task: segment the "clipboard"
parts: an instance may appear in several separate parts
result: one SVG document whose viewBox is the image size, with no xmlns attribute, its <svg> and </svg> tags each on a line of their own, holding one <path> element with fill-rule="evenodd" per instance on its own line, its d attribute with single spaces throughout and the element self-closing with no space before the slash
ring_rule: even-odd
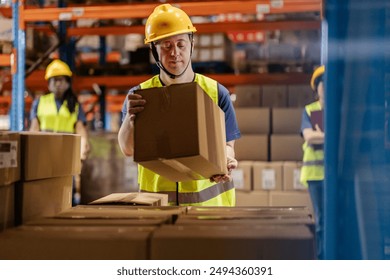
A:
<svg viewBox="0 0 390 280">
<path fill-rule="evenodd" d="M 315 111 L 311 112 L 310 118 L 313 129 L 315 129 L 317 123 L 318 125 L 322 131 L 324 131 L 323 120 L 323 110 L 318 110 L 320 111 Z"/>
</svg>

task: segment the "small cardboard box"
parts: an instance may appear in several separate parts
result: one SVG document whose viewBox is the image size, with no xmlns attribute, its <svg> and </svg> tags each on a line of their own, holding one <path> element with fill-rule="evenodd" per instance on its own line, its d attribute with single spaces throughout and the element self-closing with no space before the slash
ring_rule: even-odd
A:
<svg viewBox="0 0 390 280">
<path fill-rule="evenodd" d="M 186 213 L 186 207 L 178 206 L 141 206 L 119 205 L 113 205 L 79 205 L 63 211 L 54 216 L 57 218 L 62 218 L 67 219 L 76 218 L 85 220 L 94 219 L 119 219 L 146 220 L 164 219 L 166 223 L 173 223 L 174 219 L 179 215 Z"/>
<path fill-rule="evenodd" d="M 202 89 L 196 82 L 176 85 L 139 90 L 135 93 L 142 95 L 147 103 L 144 110 L 138 114 L 135 120 L 134 137 L 134 161 L 162 176 L 172 181 L 185 181 L 201 179 L 207 179 L 217 174 L 227 174 L 226 157 L 226 138 L 224 113 Z"/>
<path fill-rule="evenodd" d="M 304 142 L 303 138 L 298 134 L 272 134 L 271 137 L 270 157 L 271 161 L 301 161 L 303 157 L 303 153 L 302 146 Z"/>
<path fill-rule="evenodd" d="M 22 179 L 26 181 L 80 174 L 81 170 L 80 147 L 81 138 L 79 135 L 71 134 L 37 132 L 36 132 L 20 132 L 21 142 L 21 156 L 23 168 L 22 175 Z"/>
<path fill-rule="evenodd" d="M 299 108 L 272 108 L 272 134 L 299 134 L 300 132 L 301 121 L 303 109 Z"/>
<path fill-rule="evenodd" d="M 237 191 L 236 194 L 236 206 L 268 206 L 269 204 L 269 191 L 261 191 L 257 190 L 255 191 L 247 192 Z"/>
<path fill-rule="evenodd" d="M 240 139 L 236 140 L 235 145 L 235 151 L 236 159 L 239 160 L 266 161 L 268 160 L 268 144 L 269 140 L 268 135 L 264 134 L 244 134 Z"/>
<path fill-rule="evenodd" d="M 242 134 L 268 134 L 270 131 L 270 108 L 237 108 L 235 109 L 238 125 Z"/>
<path fill-rule="evenodd" d="M 282 182 L 283 178 L 282 167 L 282 162 L 253 162 L 253 190 L 282 190 Z"/>
<path fill-rule="evenodd" d="M 312 204 L 309 193 L 306 189 L 306 191 L 299 191 L 301 192 L 293 191 L 274 191 L 270 192 L 270 206 L 284 207 L 291 206 L 297 207 L 298 206 L 308 207 L 310 213 L 314 213 L 313 210 Z"/>
<path fill-rule="evenodd" d="M 114 193 L 101 198 L 91 202 L 88 204 L 120 204 L 139 205 L 162 206 L 168 206 L 168 194 L 151 193 L 135 192 L 130 193 Z"/>
<path fill-rule="evenodd" d="M 288 107 L 298 107 L 302 108 L 308 104 L 309 104 L 315 101 L 315 95 L 312 90 L 310 86 L 311 85 L 305 84 L 301 85 L 288 85 Z"/>
<path fill-rule="evenodd" d="M 20 156 L 20 137 L 19 133 L 13 132 L 0 132 L 0 186 L 10 184 L 19 180 L 20 178 L 20 171 L 21 167 Z"/>
<path fill-rule="evenodd" d="M 283 190 L 306 190 L 307 188 L 300 181 L 300 176 L 302 164 L 302 162 L 284 162 L 283 165 Z"/>
<path fill-rule="evenodd" d="M 30 181 L 22 181 L 16 185 L 15 194 L 16 199 L 15 202 L 15 220 L 17 225 L 19 225 L 34 219 L 43 217 L 52 216 L 65 210 L 72 207 L 72 185 L 73 179 L 71 175 L 68 176 Z"/>
<path fill-rule="evenodd" d="M 240 161 L 237 168 L 232 170 L 231 174 L 233 179 L 236 190 L 251 191 L 252 189 L 252 166 L 253 162 L 251 161 Z"/>
<path fill-rule="evenodd" d="M 235 87 L 234 93 L 235 97 L 234 106 L 235 108 L 242 107 L 260 107 L 261 105 L 261 87 L 258 85 L 239 85 Z"/>
<path fill-rule="evenodd" d="M 287 107 L 287 86 L 285 85 L 264 85 L 262 88 L 262 106 L 267 107 Z"/>
</svg>

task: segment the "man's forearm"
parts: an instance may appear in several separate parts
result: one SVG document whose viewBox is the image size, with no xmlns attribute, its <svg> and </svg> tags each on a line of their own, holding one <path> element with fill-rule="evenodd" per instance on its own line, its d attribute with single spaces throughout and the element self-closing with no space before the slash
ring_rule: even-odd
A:
<svg viewBox="0 0 390 280">
<path fill-rule="evenodd" d="M 130 119 L 129 115 L 127 115 L 124 120 L 120 128 L 118 135 L 118 142 L 121 149 L 123 153 L 127 156 L 133 156 L 134 152 L 134 121 Z"/>
</svg>

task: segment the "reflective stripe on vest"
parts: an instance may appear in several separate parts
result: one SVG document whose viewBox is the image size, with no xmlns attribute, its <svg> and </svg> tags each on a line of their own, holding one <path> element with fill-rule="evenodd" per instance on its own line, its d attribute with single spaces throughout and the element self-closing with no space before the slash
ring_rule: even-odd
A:
<svg viewBox="0 0 390 280">
<path fill-rule="evenodd" d="M 171 205 L 175 205 L 179 202 L 180 205 L 208 205 L 206 204 L 216 205 L 213 203 L 205 203 L 210 202 L 210 198 L 216 198 L 220 194 L 225 193 L 229 191 L 234 190 L 234 184 L 231 182 L 227 182 L 225 183 L 221 183 L 215 184 L 201 191 L 197 192 L 178 192 L 178 199 L 176 198 L 177 194 L 176 190 L 174 191 L 159 191 L 158 193 L 164 194 L 168 194 L 168 200 Z M 148 192 L 145 190 L 140 190 L 143 192 Z"/>
<path fill-rule="evenodd" d="M 177 183 L 169 180 L 155 173 L 148 169 L 138 165 L 138 183 L 142 192 L 154 192 L 168 194 L 168 200 L 170 205 L 182 205 L 227 206 L 235 206 L 235 191 L 233 183 L 222 183 L 216 184 L 208 179 L 202 180 L 197 180 Z M 216 81 L 202 75 L 196 73 L 195 81 L 212 99 L 216 103 L 218 103 L 218 90 Z M 163 87 L 157 74 L 150 79 L 141 84 L 139 88 L 144 89 L 156 87 Z"/>
<path fill-rule="evenodd" d="M 301 170 L 300 181 L 307 187 L 307 181 L 315 181 L 324 179 L 324 154 L 322 144 L 320 148 L 316 148 L 312 145 L 309 145 L 306 141 L 303 145 L 303 164 Z M 311 112 L 321 110 L 321 106 L 319 101 L 316 101 L 304 107 L 308 115 L 311 116 Z"/>
<path fill-rule="evenodd" d="M 70 113 L 65 100 L 58 111 L 54 95 L 55 94 L 51 93 L 46 95 L 41 96 L 39 102 L 37 110 L 37 117 L 39 121 L 41 131 L 59 132 L 68 133 L 75 133 L 75 125 L 77 121 L 78 113 L 78 104 L 76 104 L 75 111 L 76 112 Z"/>
</svg>

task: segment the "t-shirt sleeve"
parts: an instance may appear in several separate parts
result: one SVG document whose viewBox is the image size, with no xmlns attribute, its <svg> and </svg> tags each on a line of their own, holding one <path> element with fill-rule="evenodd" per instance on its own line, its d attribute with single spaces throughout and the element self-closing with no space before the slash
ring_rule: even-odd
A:
<svg viewBox="0 0 390 280">
<path fill-rule="evenodd" d="M 229 141 L 235 140 L 241 137 L 241 134 L 237 123 L 236 116 L 233 105 L 230 98 L 230 94 L 227 88 L 218 83 L 218 106 L 222 109 L 225 114 L 226 139 L 227 143 Z"/>
<path fill-rule="evenodd" d="M 123 102 L 121 113 L 121 122 L 123 122 L 126 116 L 128 110 L 127 107 L 127 97 L 129 94 L 133 94 L 135 90 L 141 89 L 140 88 L 139 84 L 138 86 L 136 86 L 130 89 L 127 94 Z"/>
<path fill-rule="evenodd" d="M 78 121 L 81 121 L 85 126 L 87 122 L 85 113 L 83 109 L 81 104 L 79 103 L 78 117 Z"/>
<path fill-rule="evenodd" d="M 303 130 L 308 128 L 312 128 L 312 124 L 311 123 L 310 118 L 306 110 L 304 108 L 302 113 L 301 128 L 301 135 L 303 135 Z"/>
<path fill-rule="evenodd" d="M 40 98 L 35 98 L 33 101 L 32 106 L 30 112 L 30 121 L 31 121 L 35 118 L 37 118 L 37 112 Z"/>
</svg>

